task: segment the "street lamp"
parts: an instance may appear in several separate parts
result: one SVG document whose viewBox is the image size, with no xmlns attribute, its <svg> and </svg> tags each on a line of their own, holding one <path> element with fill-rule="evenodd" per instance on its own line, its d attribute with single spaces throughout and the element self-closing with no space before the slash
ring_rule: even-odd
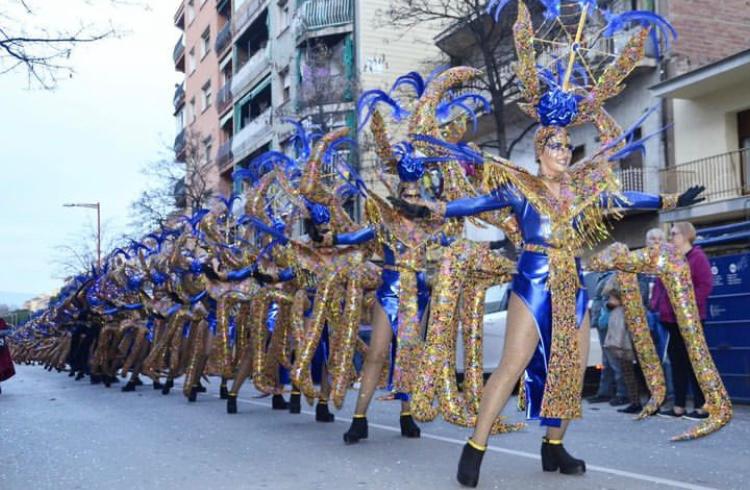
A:
<svg viewBox="0 0 750 490">
<path fill-rule="evenodd" d="M 71 203 L 63 204 L 63 207 L 76 207 L 92 209 L 96 209 L 97 215 L 97 268 L 100 269 L 101 267 L 101 237 L 100 214 L 100 209 L 101 207 L 99 202 L 94 203 Z"/>
</svg>

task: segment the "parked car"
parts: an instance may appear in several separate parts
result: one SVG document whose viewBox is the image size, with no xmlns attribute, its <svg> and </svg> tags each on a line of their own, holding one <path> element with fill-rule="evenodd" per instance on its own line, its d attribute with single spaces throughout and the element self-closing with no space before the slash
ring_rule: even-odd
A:
<svg viewBox="0 0 750 490">
<path fill-rule="evenodd" d="M 497 367 L 502 355 L 506 327 L 507 309 L 510 293 L 510 282 L 493 286 L 487 290 L 485 298 L 485 307 L 483 341 L 483 365 L 485 374 L 489 376 Z M 597 331 L 593 328 L 590 333 L 590 346 L 587 369 L 596 369 L 602 362 L 602 354 Z M 456 368 L 458 373 L 462 374 L 464 370 L 464 361 L 462 332 L 459 328 L 459 334 L 457 340 L 457 363 Z"/>
</svg>

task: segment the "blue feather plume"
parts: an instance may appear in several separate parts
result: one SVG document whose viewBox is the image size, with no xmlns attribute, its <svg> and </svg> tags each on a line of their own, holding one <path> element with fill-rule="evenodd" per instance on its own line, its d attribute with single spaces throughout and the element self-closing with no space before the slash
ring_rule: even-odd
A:
<svg viewBox="0 0 750 490">
<path fill-rule="evenodd" d="M 273 237 L 283 244 L 287 244 L 289 240 L 285 235 L 273 227 L 269 226 L 259 219 L 253 216 L 249 216 L 249 222 L 253 224 L 256 229 L 261 232 L 269 235 Z"/>
<path fill-rule="evenodd" d="M 473 132 L 476 132 L 477 126 L 477 114 L 475 109 L 466 104 L 466 102 L 473 102 L 480 106 L 483 111 L 487 113 L 491 112 L 491 108 L 490 101 L 478 94 L 471 93 L 462 95 L 439 105 L 436 110 L 436 115 L 441 121 L 445 121 L 450 116 L 452 108 L 456 107 L 460 108 L 466 112 L 472 119 Z"/>
<path fill-rule="evenodd" d="M 414 134 L 410 136 L 416 141 L 424 142 L 444 149 L 449 151 L 454 158 L 443 158 L 441 161 L 457 160 L 477 164 L 483 163 L 484 159 L 482 155 L 474 150 L 467 144 L 463 142 L 455 143 L 450 143 L 445 141 L 428 135 L 420 134 Z"/>
<path fill-rule="evenodd" d="M 364 92 L 359 98 L 357 106 L 357 112 L 361 121 L 358 127 L 359 131 L 366 125 L 377 105 L 382 103 L 387 105 L 391 108 L 392 116 L 396 121 L 400 121 L 410 113 L 407 110 L 401 107 L 397 101 L 381 90 L 374 89 Z"/>
<path fill-rule="evenodd" d="M 651 38 L 654 43 L 657 58 L 660 57 L 658 37 L 656 31 L 664 38 L 666 50 L 670 48 L 670 36 L 674 42 L 678 39 L 678 34 L 675 28 L 663 17 L 653 12 L 640 10 L 629 11 L 619 14 L 613 14 L 607 10 L 603 10 L 603 14 L 607 22 L 602 35 L 607 38 L 611 38 L 616 34 L 633 24 L 652 28 Z"/>
<path fill-rule="evenodd" d="M 415 91 L 418 98 L 422 96 L 425 90 L 426 86 L 425 82 L 421 75 L 417 71 L 413 71 L 397 78 L 389 92 L 389 95 L 393 94 L 400 86 L 404 85 L 411 86 Z"/>
</svg>

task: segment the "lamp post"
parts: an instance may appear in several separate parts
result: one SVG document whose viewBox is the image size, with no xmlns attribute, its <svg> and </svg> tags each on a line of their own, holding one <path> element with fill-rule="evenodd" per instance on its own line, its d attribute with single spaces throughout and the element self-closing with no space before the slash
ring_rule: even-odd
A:
<svg viewBox="0 0 750 490">
<path fill-rule="evenodd" d="M 97 215 L 97 258 L 97 268 L 100 269 L 101 267 L 101 235 L 100 212 L 100 202 L 97 201 L 96 203 L 71 203 L 63 204 L 63 207 L 76 207 L 92 209 L 96 209 Z"/>
</svg>

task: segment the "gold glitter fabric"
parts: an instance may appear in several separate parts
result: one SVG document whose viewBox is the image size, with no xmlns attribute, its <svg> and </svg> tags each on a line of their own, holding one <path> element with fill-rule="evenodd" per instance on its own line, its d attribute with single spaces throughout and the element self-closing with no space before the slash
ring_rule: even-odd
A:
<svg viewBox="0 0 750 490">
<path fill-rule="evenodd" d="M 643 305 L 637 278 L 637 274 L 630 272 L 617 272 L 617 279 L 618 286 L 621 292 L 626 324 L 632 338 L 639 364 L 644 375 L 651 397 L 637 418 L 643 419 L 655 413 L 663 403 L 666 395 L 666 383 L 661 361 L 656 351 L 647 321 L 645 309 Z M 610 256 L 610 249 L 608 248 L 590 259 L 588 264 L 590 269 L 594 271 L 603 272 L 613 268 Z"/>
<path fill-rule="evenodd" d="M 624 244 L 617 244 L 609 248 L 606 255 L 598 257 L 595 266 L 600 270 L 606 268 L 635 273 L 657 274 L 667 289 L 670 301 L 675 312 L 680 332 L 686 345 L 689 358 L 700 387 L 706 400 L 705 408 L 710 416 L 687 431 L 672 438 L 673 441 L 690 440 L 713 433 L 728 423 L 732 417 L 732 406 L 727 392 L 710 354 L 703 332 L 692 283 L 689 266 L 685 258 L 677 253 L 671 245 L 664 244 L 630 253 Z"/>
<path fill-rule="evenodd" d="M 446 421 L 464 427 L 475 426 L 482 386 L 483 363 L 482 358 L 482 339 L 484 296 L 487 286 L 493 281 L 501 281 L 509 279 L 513 266 L 512 262 L 489 251 L 484 244 L 460 240 L 443 249 L 433 290 L 430 307 L 431 320 L 418 368 L 411 403 L 412 413 L 417 420 L 431 421 L 440 413 Z M 456 357 L 456 341 L 459 325 L 458 310 L 463 290 L 463 312 L 461 316 L 464 339 L 465 359 L 465 378 L 463 394 L 459 392 L 455 379 Z M 506 424 L 500 416 L 493 425 L 492 433 L 504 433 L 520 429 L 525 424 Z M 436 400 L 438 407 L 433 406 Z"/>
<path fill-rule="evenodd" d="M 679 194 L 661 194 L 662 202 L 662 210 L 671 210 L 676 208 L 679 198 Z"/>
</svg>

